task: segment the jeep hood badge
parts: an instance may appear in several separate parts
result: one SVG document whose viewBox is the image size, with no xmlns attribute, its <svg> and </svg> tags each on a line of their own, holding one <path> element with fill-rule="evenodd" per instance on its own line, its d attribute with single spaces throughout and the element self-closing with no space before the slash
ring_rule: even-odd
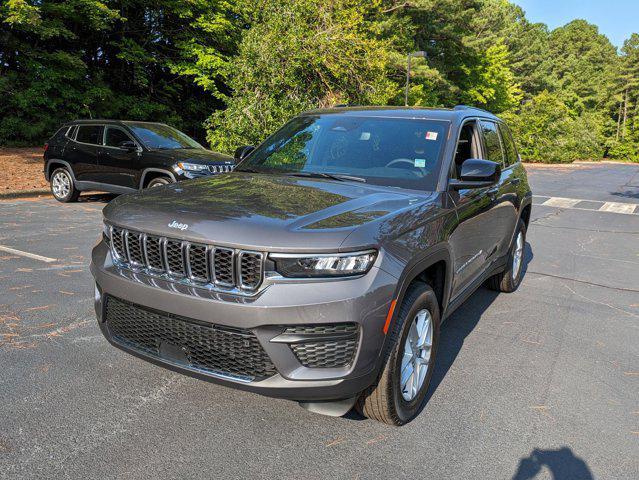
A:
<svg viewBox="0 0 639 480">
<path fill-rule="evenodd" d="M 168 227 L 178 229 L 182 231 L 188 229 L 188 224 L 186 224 L 180 223 L 175 220 L 172 221 L 172 222 L 168 224 Z"/>
</svg>

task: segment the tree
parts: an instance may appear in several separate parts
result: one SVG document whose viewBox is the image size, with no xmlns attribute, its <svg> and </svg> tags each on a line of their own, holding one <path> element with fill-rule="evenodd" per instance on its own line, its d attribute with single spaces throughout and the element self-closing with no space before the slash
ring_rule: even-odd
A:
<svg viewBox="0 0 639 480">
<path fill-rule="evenodd" d="M 356 0 L 259 0 L 251 12 L 252 26 L 244 35 L 237 56 L 234 60 L 229 85 L 233 94 L 228 98 L 226 110 L 215 112 L 208 123 L 210 130 L 208 138 L 214 148 L 229 152 L 242 143 L 257 143 L 291 117 L 303 110 L 340 104 L 384 104 L 396 93 L 398 86 L 388 78 L 389 48 L 388 42 L 373 35 L 369 29 L 367 19 L 379 10 L 378 2 L 363 2 Z"/>
</svg>

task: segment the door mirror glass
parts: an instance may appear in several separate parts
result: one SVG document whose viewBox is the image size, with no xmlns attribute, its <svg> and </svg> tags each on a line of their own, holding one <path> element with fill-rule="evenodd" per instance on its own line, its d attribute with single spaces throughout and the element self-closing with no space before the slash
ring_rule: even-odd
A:
<svg viewBox="0 0 639 480">
<path fill-rule="evenodd" d="M 254 149 L 255 151 L 255 147 L 251 145 L 245 145 L 240 147 L 239 147 L 235 150 L 234 157 L 236 163 L 242 160 L 248 156 Z"/>
<path fill-rule="evenodd" d="M 449 185 L 455 190 L 487 187 L 496 184 L 499 180 L 501 173 L 501 165 L 496 162 L 488 160 L 471 158 L 464 161 L 461 165 L 459 179 L 454 179 L 450 180 Z"/>
</svg>

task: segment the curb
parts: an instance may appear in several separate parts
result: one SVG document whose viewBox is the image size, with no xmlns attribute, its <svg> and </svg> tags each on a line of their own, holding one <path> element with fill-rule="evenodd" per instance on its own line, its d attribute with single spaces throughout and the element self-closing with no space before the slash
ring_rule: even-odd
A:
<svg viewBox="0 0 639 480">
<path fill-rule="evenodd" d="M 27 190 L 15 190 L 3 192 L 0 192 L 0 199 L 7 199 L 27 197 L 41 196 L 42 195 L 51 196 L 51 193 L 49 189 L 31 189 Z"/>
</svg>

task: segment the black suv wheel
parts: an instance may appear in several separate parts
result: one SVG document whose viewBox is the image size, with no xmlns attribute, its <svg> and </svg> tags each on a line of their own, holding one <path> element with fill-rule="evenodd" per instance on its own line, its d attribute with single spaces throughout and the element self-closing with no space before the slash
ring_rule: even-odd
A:
<svg viewBox="0 0 639 480">
<path fill-rule="evenodd" d="M 356 405 L 357 410 L 366 417 L 389 424 L 399 426 L 409 422 L 421 411 L 431 379 L 439 340 L 440 314 L 436 296 L 431 287 L 423 283 L 416 283 L 409 288 L 403 301 L 391 335 L 392 349 L 387 357 L 385 365 L 377 382 L 363 392 Z"/>
<path fill-rule="evenodd" d="M 523 275 L 523 269 L 526 238 L 526 227 L 523 221 L 519 219 L 517 227 L 509 253 L 506 266 L 504 271 L 489 278 L 487 284 L 492 290 L 508 293 L 514 292 L 520 285 Z"/>
<path fill-rule="evenodd" d="M 52 193 L 55 199 L 61 202 L 67 203 L 76 201 L 79 196 L 79 191 L 75 188 L 72 176 L 67 169 L 62 167 L 54 170 L 50 178 L 50 184 Z"/>
</svg>

